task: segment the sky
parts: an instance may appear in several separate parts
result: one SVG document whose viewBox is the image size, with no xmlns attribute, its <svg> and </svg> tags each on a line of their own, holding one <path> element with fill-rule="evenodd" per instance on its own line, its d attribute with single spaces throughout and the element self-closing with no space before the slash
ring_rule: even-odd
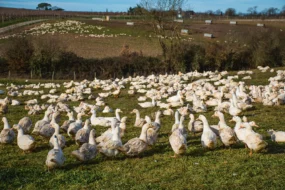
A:
<svg viewBox="0 0 285 190">
<path fill-rule="evenodd" d="M 133 7 L 141 1 L 139 0 L 79 0 L 45 0 L 41 1 L 33 0 L 0 0 L 0 7 L 7 7 L 20 8 L 35 9 L 40 2 L 46 2 L 50 4 L 64 9 L 67 11 L 106 11 L 108 8 L 108 11 L 127 11 L 129 7 Z M 212 10 L 214 11 L 218 9 L 224 11 L 228 8 L 235 8 L 239 12 L 246 12 L 249 7 L 257 6 L 257 10 L 260 11 L 270 7 L 275 7 L 281 9 L 285 4 L 285 0 L 194 0 L 188 0 L 185 6 L 185 9 L 190 9 L 196 12 L 204 12 L 208 10 Z"/>
</svg>

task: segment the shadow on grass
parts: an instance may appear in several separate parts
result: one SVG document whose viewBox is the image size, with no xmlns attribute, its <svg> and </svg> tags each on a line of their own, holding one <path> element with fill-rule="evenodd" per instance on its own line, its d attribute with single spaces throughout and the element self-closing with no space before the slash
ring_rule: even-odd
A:
<svg viewBox="0 0 285 190">
<path fill-rule="evenodd" d="M 204 154 L 208 151 L 210 150 L 207 150 L 201 147 L 202 148 L 196 148 L 193 150 L 187 151 L 185 155 L 185 156 L 194 157 L 200 157 L 204 156 Z"/>
<path fill-rule="evenodd" d="M 98 158 L 97 160 L 96 157 L 93 159 L 85 162 L 77 161 L 74 157 L 74 162 L 64 165 L 61 169 L 65 171 L 73 170 L 73 169 L 86 166 L 96 165 L 100 162 Z"/>
<path fill-rule="evenodd" d="M 281 144 L 280 142 L 280 144 L 272 142 L 269 142 L 265 152 L 264 154 L 284 154 L 285 150 L 285 144 L 283 143 Z"/>
<path fill-rule="evenodd" d="M 47 150 L 50 150 L 52 148 L 48 145 L 50 144 L 41 144 L 37 143 L 35 149 L 34 149 L 31 151 L 35 153 L 45 151 Z"/>
<path fill-rule="evenodd" d="M 165 152 L 167 152 L 168 145 L 167 143 L 163 143 L 159 142 L 157 143 L 153 146 L 149 147 L 143 154 L 142 153 L 140 157 L 149 157 L 154 155 L 155 154 L 165 154 Z"/>
</svg>

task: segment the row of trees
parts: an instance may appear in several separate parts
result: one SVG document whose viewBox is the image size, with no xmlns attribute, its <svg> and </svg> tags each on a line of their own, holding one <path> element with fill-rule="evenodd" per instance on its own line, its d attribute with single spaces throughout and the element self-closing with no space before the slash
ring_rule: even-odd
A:
<svg viewBox="0 0 285 190">
<path fill-rule="evenodd" d="M 285 17 L 285 5 L 280 9 L 279 9 L 275 7 L 271 7 L 258 12 L 258 6 L 249 7 L 246 13 L 237 12 L 235 8 L 229 8 L 224 11 L 224 12 L 219 9 L 215 11 L 211 10 L 207 10 L 204 14 L 210 15 L 214 15 L 223 16 L 223 15 L 228 16 L 242 16 L 246 15 L 251 16 L 269 16 L 284 15 Z M 158 4 L 152 3 L 152 4 L 147 1 L 144 0 L 139 4 L 134 7 L 130 7 L 127 12 L 130 15 L 143 15 L 147 14 L 148 10 L 145 8 L 152 6 L 160 6 L 158 2 Z M 164 5 L 167 6 L 168 6 L 166 2 Z M 162 2 L 164 0 L 157 0 Z M 166 8 L 164 11 L 167 10 Z M 185 11 L 188 12 L 190 11 Z"/>
<path fill-rule="evenodd" d="M 258 6 L 249 7 L 246 13 L 237 12 L 236 9 L 232 8 L 229 8 L 224 11 L 226 12 L 223 12 L 219 9 L 215 11 L 211 10 L 206 11 L 205 14 L 212 15 L 218 15 L 223 16 L 221 15 L 230 16 L 238 16 L 236 15 L 242 16 L 246 16 L 244 15 L 251 16 L 271 16 L 284 15 L 285 17 L 285 5 L 280 9 L 279 9 L 275 7 L 271 7 L 263 10 L 259 12 L 258 11 Z"/>
</svg>

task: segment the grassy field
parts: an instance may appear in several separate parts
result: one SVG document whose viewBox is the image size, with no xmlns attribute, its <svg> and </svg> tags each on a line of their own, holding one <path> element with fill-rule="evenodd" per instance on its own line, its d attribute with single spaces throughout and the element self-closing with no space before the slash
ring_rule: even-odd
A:
<svg viewBox="0 0 285 190">
<path fill-rule="evenodd" d="M 207 189 L 283 189 L 285 184 L 284 179 L 285 172 L 283 168 L 284 163 L 285 145 L 272 143 L 266 131 L 269 129 L 284 130 L 285 117 L 283 117 L 285 110 L 284 106 L 265 107 L 260 104 L 254 104 L 255 109 L 243 113 L 249 120 L 253 120 L 261 127 L 254 130 L 263 135 L 265 139 L 269 144 L 267 152 L 256 154 L 250 157 L 242 144 L 237 144 L 231 149 L 224 149 L 220 144 L 214 151 L 207 151 L 202 148 L 199 135 L 188 134 L 188 148 L 185 155 L 175 159 L 170 157 L 173 153 L 168 139 L 169 133 L 174 122 L 174 117 L 164 116 L 160 119 L 162 124 L 157 144 L 151 147 L 138 158 L 130 158 L 121 154 L 114 158 L 107 158 L 99 154 L 90 162 L 83 164 L 71 157 L 70 153 L 79 147 L 67 136 L 67 147 L 63 150 L 67 161 L 62 168 L 48 172 L 45 166 L 46 157 L 49 150 L 48 140 L 36 136 L 37 146 L 34 152 L 25 154 L 18 148 L 15 141 L 12 145 L 0 145 L 0 189 L 81 189 Z M 118 99 L 108 98 L 104 100 L 113 108 L 121 108 L 123 112 L 120 116 L 127 116 L 127 134 L 121 139 L 124 143 L 131 138 L 139 136 L 141 129 L 133 127 L 135 116 L 129 112 L 137 107 L 141 112 L 141 116 L 150 115 L 155 112 L 157 108 L 142 109 L 138 106 L 136 98 L 140 95 L 128 96 L 126 88 Z M 28 114 L 23 105 L 19 106 L 9 106 L 9 112 L 5 115 L 11 125 Z M 254 70 L 253 79 L 245 82 L 248 84 L 263 85 L 268 83 L 267 79 L 276 73 L 262 73 Z M 214 112 L 210 110 L 205 114 L 210 124 L 217 124 L 218 120 L 210 117 Z M 25 81 L 1 79 L 0 83 L 24 84 Z M 96 126 L 96 137 L 106 129 Z M 30 116 L 34 124 L 42 115 Z M 40 97 L 18 97 L 19 101 Z M 100 90 L 93 90 L 92 94 L 96 95 Z M 61 122 L 67 119 L 63 114 Z M 227 122 L 232 128 L 235 124 Z M 226 115 L 226 121 L 230 119 L 229 115 Z M 35 83 L 45 81 L 29 81 Z M 70 103 L 70 105 L 78 105 L 78 103 Z M 6 96 L 1 94 L 0 99 Z M 189 118 L 185 122 L 186 127 Z M 55 81 L 61 84 L 62 81 Z M 49 89 L 44 89 L 46 93 Z M 5 90 L 4 86 L 0 89 Z M 85 101 L 91 103 L 93 101 Z"/>
<path fill-rule="evenodd" d="M 21 19 L 16 19 L 8 21 L 2 22 L 0 24 L 0 28 L 8 26 L 19 23 L 29 21 L 31 20 L 27 18 L 19 18 Z"/>
</svg>

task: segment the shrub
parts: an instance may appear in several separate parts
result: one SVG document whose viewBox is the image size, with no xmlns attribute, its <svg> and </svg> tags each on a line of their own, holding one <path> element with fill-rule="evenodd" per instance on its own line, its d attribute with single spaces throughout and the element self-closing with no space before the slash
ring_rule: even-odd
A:
<svg viewBox="0 0 285 190">
<path fill-rule="evenodd" d="M 1 73 L 0 71 L 1 75 L 3 73 L 4 74 L 5 72 L 5 75 L 8 71 L 9 67 L 8 61 L 4 58 L 0 57 L 0 61 Z"/>
<path fill-rule="evenodd" d="M 272 67 L 280 66 L 283 64 L 282 61 L 284 58 L 284 56 L 282 52 L 284 50 L 285 44 L 285 39 L 284 35 L 277 32 L 265 30 L 266 31 L 262 31 L 257 34 L 253 36 L 252 40 L 249 44 L 252 52 L 252 58 L 251 67 L 262 66 L 266 66 L 268 65 Z"/>
<path fill-rule="evenodd" d="M 63 49 L 59 42 L 54 38 L 51 36 L 44 36 L 46 37 L 38 38 L 35 42 L 35 50 L 33 59 L 31 62 L 31 68 L 33 72 L 37 75 L 40 75 L 40 77 L 50 76 L 50 73 L 57 70 L 58 69 L 59 57 L 63 51 Z"/>
<path fill-rule="evenodd" d="M 34 49 L 33 45 L 29 39 L 25 37 L 18 37 L 12 39 L 6 52 L 5 51 L 5 56 L 7 60 L 9 65 L 9 69 L 14 70 L 21 73 L 27 73 L 29 70 L 30 62 L 32 58 L 34 53 Z"/>
</svg>

